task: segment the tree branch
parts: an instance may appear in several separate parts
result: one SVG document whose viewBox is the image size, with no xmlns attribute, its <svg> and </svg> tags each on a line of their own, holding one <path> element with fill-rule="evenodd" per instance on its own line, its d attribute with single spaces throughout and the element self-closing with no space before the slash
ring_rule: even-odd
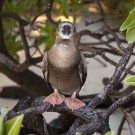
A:
<svg viewBox="0 0 135 135">
<path fill-rule="evenodd" d="M 56 105 L 53 107 L 50 103 L 44 102 L 42 101 L 46 98 L 43 96 L 35 99 L 28 104 L 25 103 L 30 101 L 28 101 L 28 99 L 32 100 L 28 97 L 26 97 L 19 101 L 13 110 L 9 111 L 9 112 L 7 115 L 5 120 L 7 120 L 16 116 L 23 114 L 24 114 L 26 118 L 27 115 L 35 115 L 44 113 L 46 111 L 50 111 L 62 113 L 60 112 L 68 112 L 80 118 L 75 120 L 75 122 L 79 124 L 72 126 L 68 132 L 67 131 L 66 135 L 74 135 L 77 131 L 83 134 L 84 135 L 93 134 L 94 132 L 98 132 L 102 134 L 100 135 L 104 135 L 106 132 L 110 131 L 110 128 L 108 123 L 109 117 L 117 108 L 134 99 L 135 99 L 135 91 L 133 91 L 133 92 L 126 96 L 127 97 L 122 98 L 117 101 L 105 112 L 99 112 L 86 106 L 72 111 L 72 110 L 68 108 L 65 104 L 66 103 L 59 104 L 61 105 Z M 89 122 L 88 123 L 81 126 L 79 125 L 84 123 L 82 120 Z M 22 105 L 20 104 L 24 104 L 23 108 L 21 107 Z M 27 124 L 28 123 L 24 124 L 27 125 Z M 76 126 L 76 130 L 75 128 Z"/>
<path fill-rule="evenodd" d="M 135 99 L 135 89 L 134 91 L 130 93 L 130 94 L 125 97 L 123 97 L 118 100 L 110 106 L 106 112 L 106 116 L 108 117 L 119 107 L 130 101 L 133 101 L 131 100 Z"/>
<path fill-rule="evenodd" d="M 47 17 L 50 23 L 54 25 L 56 28 L 58 24 L 58 23 L 53 20 L 51 16 L 51 12 L 54 0 L 50 0 L 48 4 L 46 9 L 40 13 L 36 15 L 32 21 L 31 20 L 30 25 L 33 25 L 36 20 L 40 15 L 45 14 L 46 14 Z"/>
<path fill-rule="evenodd" d="M 25 54 L 26 59 L 29 59 L 30 57 L 29 47 L 25 34 L 24 29 L 19 23 L 19 28 L 22 41 L 24 46 Z"/>
<path fill-rule="evenodd" d="M 120 50 L 122 50 L 124 52 L 127 50 L 122 46 L 118 36 L 117 37 L 117 33 L 116 35 L 111 28 L 107 25 L 105 16 L 102 6 L 100 2 L 100 0 L 95 0 L 96 3 L 98 7 L 99 11 L 100 14 L 102 18 L 104 18 L 102 22 L 104 24 L 104 28 L 114 37 Z"/>
<path fill-rule="evenodd" d="M 100 93 L 87 105 L 92 108 L 93 108 L 100 104 L 101 103 L 106 99 L 109 94 L 113 92 L 113 88 L 119 80 L 120 77 L 123 72 L 124 69 L 128 62 L 130 57 L 131 57 L 132 51 L 134 47 L 134 44 L 130 44 L 132 45 L 129 45 L 129 48 L 128 46 L 124 55 L 123 55 L 118 64 L 113 75 L 110 80 L 108 84 L 108 85 L 105 86 L 101 93 Z"/>
</svg>

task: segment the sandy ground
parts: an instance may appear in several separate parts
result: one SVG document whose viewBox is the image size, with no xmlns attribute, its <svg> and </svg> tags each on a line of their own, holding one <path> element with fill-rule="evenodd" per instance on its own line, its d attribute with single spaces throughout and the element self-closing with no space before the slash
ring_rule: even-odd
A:
<svg viewBox="0 0 135 135">
<path fill-rule="evenodd" d="M 106 63 L 106 67 L 105 67 L 96 60 L 92 58 L 93 59 L 87 59 L 88 73 L 88 75 L 87 80 L 80 93 L 82 95 L 91 94 L 99 92 L 103 89 L 103 86 L 102 81 L 103 77 L 108 77 L 110 78 L 112 76 L 115 69 L 112 65 Z M 116 132 L 119 124 L 123 115 L 123 113 L 119 110 L 121 109 L 118 109 L 111 115 L 110 120 L 110 126 L 112 130 Z M 0 98 L 0 108 L 5 107 L 7 107 L 12 108 L 17 102 L 17 100 L 13 100 Z M 4 75 L 1 72 L 0 74 L 0 86 L 4 86 L 15 85 L 17 84 L 13 82 Z M 45 113 L 45 117 L 47 121 L 48 122 L 49 122 L 60 114 L 56 113 L 53 113 L 47 112 L 49 113 Z M 108 18 L 108 22 L 112 28 L 119 26 L 119 22 L 114 19 L 116 18 Z M 82 29 L 88 29 L 84 26 L 84 22 L 79 19 L 78 20 L 76 26 L 77 31 L 79 31 Z M 95 24 L 87 27 L 91 30 L 91 31 L 96 30 L 99 28 L 100 28 L 101 24 L 99 23 L 97 24 Z M 125 124 L 123 130 L 122 135 L 130 135 L 130 133 L 127 124 Z M 36 68 L 34 67 L 30 67 L 30 69 L 38 74 L 43 77 L 41 70 L 41 69 Z M 86 42 L 90 41 L 91 42 L 96 41 L 86 36 L 82 38 L 82 42 Z M 85 20 L 85 18 L 89 20 L 93 20 L 97 18 L 98 18 L 98 16 L 94 16 L 92 15 L 90 16 L 85 16 L 83 20 Z M 108 57 L 114 60 L 117 62 L 119 61 L 120 57 L 116 57 L 107 54 Z M 23 55 L 24 56 L 23 52 L 19 52 L 19 53 L 21 57 L 21 63 L 24 59 Z M 100 59 L 100 57 L 96 57 L 99 59 Z M 105 61 L 101 59 L 103 62 Z M 114 45 L 115 47 L 115 44 Z"/>
</svg>

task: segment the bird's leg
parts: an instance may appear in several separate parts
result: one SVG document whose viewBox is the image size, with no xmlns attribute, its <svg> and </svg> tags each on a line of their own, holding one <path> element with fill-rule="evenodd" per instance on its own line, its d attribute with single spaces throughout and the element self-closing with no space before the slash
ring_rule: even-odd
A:
<svg viewBox="0 0 135 135">
<path fill-rule="evenodd" d="M 64 100 L 65 98 L 65 96 L 60 94 L 57 89 L 54 89 L 54 93 L 49 95 L 49 96 L 45 98 L 43 102 L 48 102 L 54 106 L 55 105 L 61 104 Z"/>
<path fill-rule="evenodd" d="M 86 104 L 81 101 L 80 100 L 76 98 L 76 93 L 78 92 L 74 92 L 71 97 L 72 98 L 69 98 L 65 99 L 65 103 L 70 109 L 74 110 L 82 107 L 86 105 Z"/>
</svg>

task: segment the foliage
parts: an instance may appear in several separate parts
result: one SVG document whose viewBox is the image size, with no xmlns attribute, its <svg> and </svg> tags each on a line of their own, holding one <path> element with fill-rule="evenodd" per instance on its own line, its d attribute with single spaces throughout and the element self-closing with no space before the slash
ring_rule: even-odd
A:
<svg viewBox="0 0 135 135">
<path fill-rule="evenodd" d="M 114 135 L 114 131 L 111 131 L 105 134 L 106 135 Z"/>
<path fill-rule="evenodd" d="M 34 16 L 45 9 L 49 1 L 43 0 L 35 0 L 31 1 L 25 0 L 15 0 L 13 1 L 5 1 L 2 10 L 4 12 L 12 12 L 17 14 L 23 18 L 28 21 L 32 20 L 33 16 Z M 18 25 L 15 21 L 15 20 L 8 18 L 4 18 L 3 20 L 4 38 L 7 50 L 9 50 L 9 53 L 18 61 L 19 61 L 19 57 L 17 53 L 18 51 L 23 50 L 23 46 L 20 38 L 18 38 L 19 36 L 18 29 Z M 74 16 L 73 17 L 74 22 L 78 13 L 79 14 L 81 12 L 87 12 L 89 7 L 81 3 L 78 3 L 78 0 L 70 0 L 66 1 L 60 0 L 55 0 L 54 3 L 52 11 L 52 13 L 54 17 L 62 15 L 68 18 L 69 14 L 70 15 Z M 47 21 L 46 20 L 45 25 L 41 26 L 42 25 L 39 26 L 37 22 L 37 27 L 40 28 L 40 32 L 41 34 L 37 39 L 37 45 L 45 44 L 45 50 L 46 50 L 50 49 L 53 44 L 55 37 L 55 30 L 53 26 Z M 29 32 L 28 30 L 28 34 L 29 36 Z"/>
<path fill-rule="evenodd" d="M 20 131 L 22 121 L 24 116 L 22 115 L 19 116 L 9 120 L 5 122 L 3 122 L 4 119 L 9 110 L 10 109 L 4 108 L 2 108 L 0 112 L 0 135 L 18 135 Z"/>
<path fill-rule="evenodd" d="M 37 45 L 42 45 L 40 44 L 47 43 L 45 45 L 45 49 L 48 50 L 50 49 L 53 44 L 53 43 L 55 40 L 55 28 L 50 24 L 48 20 L 47 19 L 45 26 L 44 27 L 38 26 L 40 28 L 41 32 L 41 36 L 38 37 Z"/>
<path fill-rule="evenodd" d="M 115 0 L 111 1 L 107 0 L 104 0 L 102 1 L 105 6 L 106 10 L 107 10 L 107 14 L 113 15 L 113 16 L 117 17 L 117 20 L 119 17 L 122 22 L 128 14 L 131 9 L 135 6 L 135 2 L 131 0 L 130 1 L 124 0 L 118 1 L 120 0 Z"/>
<path fill-rule="evenodd" d="M 109 131 L 111 132 L 108 132 L 104 135 L 114 135 L 114 131 Z M 81 133 L 77 132 L 76 131 L 76 135 L 83 135 Z M 93 134 L 96 135 L 98 133 Z"/>
<path fill-rule="evenodd" d="M 133 43 L 135 40 L 135 6 L 129 13 L 128 17 L 127 18 L 122 25 L 121 24 L 120 31 L 122 31 L 127 30 L 126 37 L 126 41 L 127 39 L 128 43 Z"/>
<path fill-rule="evenodd" d="M 19 57 L 17 57 L 17 51 L 21 50 L 23 49 L 20 41 L 22 41 L 17 37 L 21 34 L 15 31 L 18 25 L 15 21 L 12 20 L 10 25 L 10 18 L 9 21 L 6 17 L 5 20 L 3 22 L 4 33 L 4 37 L 6 45 L 7 48 L 10 49 L 10 54 L 14 56 L 17 59 L 19 59 Z M 32 5 L 33 6 L 28 5 L 31 3 L 25 0 L 21 0 L 20 1 L 6 2 L 5 7 L 3 7 L 3 11 L 6 11 L 11 8 L 10 7 L 8 4 L 10 3 L 12 6 L 11 10 L 8 11 L 13 12 L 14 12 L 21 16 L 27 20 L 31 20 L 33 15 L 37 14 L 36 13 L 34 9 L 34 6 L 41 6 L 41 10 L 40 11 L 40 7 L 37 11 L 39 10 L 39 12 L 44 9 L 44 7 L 42 7 L 42 4 L 38 4 L 36 0 L 33 0 Z M 66 17 L 68 17 L 71 13 L 73 16 L 75 21 L 78 9 L 84 11 L 86 11 L 86 8 L 79 5 L 80 4 L 75 4 L 74 6 L 74 0 L 72 1 L 65 1 L 67 2 L 64 4 L 62 3 L 65 3 L 61 0 L 58 1 L 56 0 L 54 5 L 53 12 L 54 16 L 57 15 L 63 15 Z M 3 115 L 1 110 L 0 123 L 0 133 L 3 134 L 13 134 L 15 135 L 19 133 L 19 129 L 20 129 L 23 116 L 20 116 L 3 123 L 3 119 L 5 115 L 4 113 Z M 41 35 L 38 39 L 37 44 L 40 45 L 43 43 L 47 44 L 46 45 L 46 49 L 49 49 L 53 43 L 55 36 L 55 29 L 46 21 L 45 25 L 43 27 L 39 26 L 38 26 L 41 30 Z M 128 48 L 129 49 L 126 53 L 126 54 L 121 58 L 125 60 L 123 65 L 121 64 L 123 67 L 120 67 L 120 69 L 118 65 L 114 73 L 118 73 L 117 76 L 113 75 L 110 80 L 116 83 L 106 85 L 107 87 L 105 87 L 107 92 L 112 92 L 112 90 L 108 88 L 112 88 L 117 84 L 116 82 L 120 77 L 127 63 L 126 64 L 125 56 L 128 61 L 128 59 L 132 52 L 130 52 L 130 49 L 132 50 L 132 48 Z M 125 22 L 126 26 L 124 26 L 123 30 L 128 29 L 128 25 L 131 23 L 126 23 Z M 100 99 L 99 101 L 103 101 L 106 98 L 106 93 L 104 93 L 105 96 Z M 115 134 L 112 132 L 110 132 L 105 135 L 111 135 Z M 22 11 L 20 11 L 13 8 L 15 8 L 19 9 L 20 7 L 18 6 L 21 6 Z M 134 8 L 130 13 L 130 14 L 134 14 L 131 12 L 134 12 Z M 76 133 L 76 135 L 81 135 L 80 133 Z M 110 114 L 107 115 L 103 115 L 108 117 Z M 118 63 L 120 66 L 121 61 Z M 94 98 L 98 97 L 98 99 L 99 99 L 99 95 Z M 84 116 L 84 112 L 79 114 L 83 114 Z M 102 118 L 100 114 L 100 119 Z M 25 11 L 25 7 L 27 7 L 26 9 Z M 110 85 L 112 87 L 108 87 Z M 114 110 L 114 108 L 112 107 L 113 109 L 111 110 Z M 17 127 L 16 129 L 13 127 Z M 40 0 L 41 3 L 42 0 Z M 19 2 L 21 1 L 21 4 Z M 67 6 L 66 4 L 67 3 L 68 3 Z M 14 47 L 15 45 L 16 47 L 16 48 Z M 94 104 L 97 105 L 97 103 Z M 106 118 L 102 119 L 105 120 L 105 119 Z M 93 123 L 92 127 L 94 125 Z M 24 4 L 22 4 L 23 3 L 24 1 Z M 133 46 L 128 46 L 131 47 Z M 72 2 L 72 6 L 71 4 Z M 129 56 L 128 54 L 129 52 Z"/>
<path fill-rule="evenodd" d="M 10 1 L 6 0 L 4 3 L 2 10 L 4 12 L 12 12 L 17 14 L 28 21 L 32 20 L 33 16 L 34 16 L 45 9 L 47 4 L 48 4 L 48 0 L 35 0 L 31 1 L 25 0 L 18 0 Z M 20 38 L 18 38 L 19 36 L 18 29 L 18 24 L 13 19 L 9 18 L 4 18 L 3 20 L 4 38 L 7 50 L 9 50 L 9 53 L 18 61 L 19 61 L 19 57 L 17 53 L 18 51 L 23 50 L 23 46 Z M 61 16 L 61 15 L 67 18 L 71 15 L 73 18 L 74 23 L 78 14 L 79 15 L 84 12 L 87 13 L 88 13 L 89 4 L 79 3 L 78 0 L 70 0 L 66 1 L 62 0 L 55 0 L 54 3 L 52 10 L 52 14 L 54 17 Z M 45 49 L 46 50 L 50 49 L 52 45 L 55 38 L 55 30 L 52 25 L 47 22 L 46 20 L 45 25 L 41 26 L 37 26 L 40 28 L 41 34 L 37 39 L 37 45 L 45 44 Z M 113 3 L 107 0 L 103 0 L 103 4 L 108 6 L 106 6 L 106 10 L 108 8 L 107 12 L 111 14 L 113 12 L 114 14 L 118 14 L 116 12 L 116 8 L 120 8 L 118 7 L 122 4 L 119 1 L 115 0 L 113 1 L 114 5 Z M 124 1 L 123 3 L 122 14 L 128 13 L 129 11 L 133 6 L 133 2 L 128 2 L 125 0 Z M 131 29 L 127 32 L 130 33 L 127 35 L 130 35 L 135 32 L 133 31 L 135 30 Z M 127 37 L 128 39 L 130 38 L 128 37 Z M 29 31 L 28 34 L 29 36 Z"/>
<path fill-rule="evenodd" d="M 121 31 L 127 30 L 126 37 L 126 41 L 127 39 L 128 43 L 132 43 L 135 42 L 135 6 L 129 13 L 128 17 L 127 18 L 123 23 L 120 28 L 120 32 Z M 130 76 L 130 77 L 125 79 L 124 81 L 127 85 L 128 84 L 132 86 L 135 86 L 135 76 Z"/>
<path fill-rule="evenodd" d="M 11 33 L 7 33 L 9 34 L 5 35 L 5 39 L 6 47 L 8 48 L 10 55 L 12 55 L 18 62 L 19 60 L 19 56 L 18 56 L 17 52 L 23 49 L 23 48 L 22 44 L 20 40 L 18 41 L 16 41 L 16 35 L 12 35 Z"/>
<path fill-rule="evenodd" d="M 82 135 L 82 134 L 78 132 L 77 131 L 75 135 Z"/>
<path fill-rule="evenodd" d="M 132 86 L 135 86 L 135 76 L 130 76 L 130 77 L 125 79 L 124 81 L 127 85 L 128 84 Z"/>
</svg>

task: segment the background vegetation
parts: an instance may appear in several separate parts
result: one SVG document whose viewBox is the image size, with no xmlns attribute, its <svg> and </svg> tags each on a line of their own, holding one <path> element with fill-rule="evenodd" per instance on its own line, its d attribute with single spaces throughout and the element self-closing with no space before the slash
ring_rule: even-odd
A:
<svg viewBox="0 0 135 135">
<path fill-rule="evenodd" d="M 107 0 L 99 1 L 101 0 L 66 0 L 68 1 L 60 0 L 32 0 L 34 1 L 26 0 L 1 0 L 0 3 L 0 71 L 20 86 L 18 87 L 8 87 L 10 88 L 3 87 L 3 91 L 0 93 L 0 97 L 5 90 L 5 97 L 19 98 L 21 99 L 18 103 L 6 116 L 8 120 L 19 115 L 24 114 L 23 126 L 26 132 L 29 129 L 39 134 L 53 135 L 57 135 L 64 132 L 68 135 L 73 135 L 77 131 L 81 134 L 85 135 L 97 132 L 101 133 L 103 135 L 110 130 L 108 121 L 110 116 L 118 107 L 122 106 L 125 110 L 123 119 L 128 121 L 131 132 L 132 134 L 135 130 L 134 124 L 135 122 L 133 116 L 129 113 L 134 110 L 134 106 L 133 102 L 128 102 L 135 99 L 135 94 L 134 87 L 130 86 L 122 92 L 118 90 L 122 88 L 121 83 L 128 74 L 135 75 L 135 73 L 131 68 L 135 65 L 135 61 L 131 62 L 130 66 L 126 66 L 131 56 L 135 55 L 133 50 L 134 46 L 134 31 L 131 30 L 134 28 L 134 14 L 128 12 L 134 7 L 135 3 L 134 1 L 120 0 L 121 1 L 115 0 L 111 1 Z M 72 111 L 63 104 L 53 107 L 48 103 L 43 103 L 44 96 L 46 96 L 52 92 L 52 88 L 46 86 L 44 79 L 28 69 L 30 66 L 34 66 L 38 68 L 41 68 L 39 64 L 42 60 L 44 52 L 52 47 L 55 37 L 55 29 L 61 18 L 68 18 L 72 16 L 74 24 L 78 16 L 82 16 L 86 14 L 99 14 L 101 18 L 89 22 L 85 19 L 85 26 L 100 22 L 103 24 L 103 28 L 97 33 L 88 29 L 77 33 L 77 39 L 80 51 L 87 51 L 91 53 L 84 56 L 87 58 L 91 58 L 98 55 L 107 62 L 116 67 L 115 71 L 111 78 L 103 80 L 105 86 L 99 94 L 95 95 L 90 95 L 79 97 L 86 102 L 87 106 L 78 110 L 74 110 Z M 56 129 L 57 125 L 51 127 L 50 125 L 46 123 L 45 119 L 42 115 L 44 111 L 64 112 L 54 123 L 63 118 L 67 119 L 71 118 L 72 120 L 67 120 L 65 126 L 63 123 L 60 129 Z M 126 40 L 118 37 L 117 33 L 119 33 L 119 28 L 113 29 L 110 28 L 106 21 L 106 17 L 111 16 L 121 21 L 121 23 L 127 18 L 121 27 L 121 31 L 127 30 Z M 99 42 L 83 44 L 79 41 L 82 35 L 87 35 L 98 40 Z M 121 57 L 120 61 L 117 63 L 105 55 L 106 52 Z M 108 110 L 104 112 L 99 112 L 94 108 L 102 104 L 102 105 L 107 103 Z M 24 51 L 25 61 L 21 63 L 18 52 L 22 50 Z M 40 15 L 45 15 L 46 17 L 44 22 L 36 21 Z M 125 81 L 134 86 L 134 76 Z M 118 135 L 121 133 L 123 121 L 118 130 Z M 107 47 L 105 48 L 95 46 L 103 44 Z M 31 34 L 34 30 L 37 31 L 37 36 Z M 114 47 L 110 42 L 115 42 L 118 47 Z M 40 45 L 44 45 L 43 51 L 40 49 Z M 35 48 L 35 52 L 31 53 L 31 48 Z M 37 52 L 39 52 L 40 56 L 33 56 Z M 3 121 L 0 115 L 1 126 L 3 125 Z M 22 100 L 22 96 L 30 95 L 32 97 L 24 97 Z M 109 40 L 106 41 L 101 37 L 105 37 Z M 126 43 L 127 46 L 123 46 L 122 43 Z M 19 95 L 15 95 L 19 90 Z M 35 99 L 36 96 L 42 96 Z M 23 117 L 22 115 L 20 121 L 22 121 Z M 66 129 L 62 132 L 61 129 Z M 131 11 L 134 12 L 135 8 Z"/>
</svg>

